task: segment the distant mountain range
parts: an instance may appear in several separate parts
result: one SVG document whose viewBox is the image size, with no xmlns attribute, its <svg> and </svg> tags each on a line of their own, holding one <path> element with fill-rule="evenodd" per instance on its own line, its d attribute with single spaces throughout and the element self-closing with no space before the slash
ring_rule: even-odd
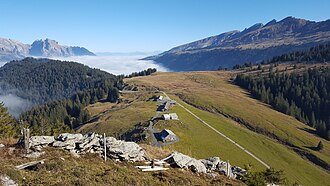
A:
<svg viewBox="0 0 330 186">
<path fill-rule="evenodd" d="M 312 46 L 330 42 L 330 20 L 316 22 L 292 17 L 288 17 L 280 21 L 272 20 L 266 24 L 258 23 L 242 31 L 232 31 L 223 33 L 219 35 L 210 37 L 190 43 L 179 46 L 163 53 L 145 58 L 145 60 L 153 60 L 172 70 L 177 71 L 216 70 L 219 66 L 226 67 L 231 67 L 237 64 L 241 64 L 247 62 L 251 62 L 255 63 L 287 52 L 306 49 Z"/>
<path fill-rule="evenodd" d="M 37 40 L 32 43 L 32 45 L 22 43 L 18 41 L 12 39 L 0 38 L 0 61 L 8 61 L 12 60 L 21 59 L 28 56 L 54 57 L 67 57 L 71 56 L 96 55 L 83 47 L 73 46 L 69 46 L 59 45 L 57 41 L 49 39 L 41 40 Z"/>
</svg>

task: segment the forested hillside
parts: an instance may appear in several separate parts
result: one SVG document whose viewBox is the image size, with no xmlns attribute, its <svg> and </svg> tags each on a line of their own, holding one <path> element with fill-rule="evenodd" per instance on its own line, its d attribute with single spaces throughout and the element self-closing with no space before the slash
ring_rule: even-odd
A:
<svg viewBox="0 0 330 186">
<path fill-rule="evenodd" d="M 37 134 L 50 135 L 70 130 L 76 127 L 90 119 L 88 114 L 83 108 L 89 104 L 94 103 L 105 98 L 111 101 L 117 101 L 118 97 L 118 90 L 123 86 L 123 76 L 116 76 L 100 70 L 91 68 L 79 63 L 45 59 L 26 58 L 20 61 L 13 61 L 0 68 L 0 85 L 2 90 L 14 90 L 15 94 L 20 97 L 32 101 L 35 107 L 21 115 L 20 119 L 31 128 L 33 134 Z M 1 123 L 1 128 L 7 128 L 3 130 L 12 131 L 6 124 Z M 9 132 L 7 132 L 8 136 L 14 136 Z"/>
<path fill-rule="evenodd" d="M 58 100 L 66 98 L 70 98 L 73 94 L 77 93 L 82 90 L 91 89 L 102 86 L 103 84 L 107 84 L 107 86 L 121 86 L 122 78 L 97 69 L 93 69 L 81 64 L 73 62 L 67 62 L 55 60 L 45 59 L 26 58 L 20 61 L 13 61 L 6 64 L 0 68 L 0 85 L 3 90 L 13 89 L 17 90 L 17 96 L 27 99 L 36 104 L 41 104 L 53 100 Z"/>
<path fill-rule="evenodd" d="M 330 71 L 330 67 L 320 67 L 319 68 L 309 69 L 299 73 L 269 73 L 269 76 L 258 76 L 241 74 L 236 77 L 235 82 L 242 87 L 251 91 L 252 95 L 263 102 L 272 105 L 277 110 L 286 114 L 293 116 L 299 120 L 317 129 L 317 134 L 329 140 L 330 138 Z"/>
<path fill-rule="evenodd" d="M 119 96 L 118 89 L 108 84 L 102 84 L 100 87 L 91 89 L 78 93 L 74 95 L 69 99 L 65 99 L 60 101 L 53 101 L 48 103 L 44 105 L 38 106 L 22 114 L 20 119 L 28 124 L 31 129 L 33 134 L 38 135 L 52 135 L 60 133 L 69 131 L 78 127 L 82 124 L 86 122 L 91 119 L 89 113 L 84 109 L 87 105 L 95 103 L 100 100 L 104 98 L 104 101 L 115 102 L 118 100 Z"/>
<path fill-rule="evenodd" d="M 309 50 L 301 51 L 297 51 L 289 53 L 284 54 L 279 56 L 272 57 L 271 59 L 263 61 L 263 63 L 268 63 L 266 64 L 275 63 L 290 62 L 294 62 L 301 63 L 299 62 L 314 63 L 321 63 L 330 61 L 330 44 L 323 44 L 325 45 L 320 45 L 313 47 L 312 46 Z"/>
</svg>

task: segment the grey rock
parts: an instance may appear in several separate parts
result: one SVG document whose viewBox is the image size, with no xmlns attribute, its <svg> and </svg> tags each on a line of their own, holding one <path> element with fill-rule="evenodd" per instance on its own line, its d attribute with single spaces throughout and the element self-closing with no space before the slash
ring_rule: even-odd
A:
<svg viewBox="0 0 330 186">
<path fill-rule="evenodd" d="M 71 150 L 75 149 L 75 141 L 73 140 L 69 140 L 65 141 L 55 141 L 52 146 L 54 147 L 68 149 L 66 150 Z"/>
<path fill-rule="evenodd" d="M 231 177 L 229 178 L 234 178 L 237 176 L 233 174 L 231 166 L 229 162 L 221 161 L 223 162 L 220 162 L 217 166 L 216 172 L 217 171 L 225 175 Z"/>
<path fill-rule="evenodd" d="M 99 136 L 94 133 L 90 134 L 86 134 L 82 140 L 81 139 L 78 145 L 80 151 L 87 151 L 91 149 L 92 147 L 96 147 L 100 146 L 100 142 L 98 141 L 100 141 Z"/>
<path fill-rule="evenodd" d="M 23 155 L 23 157 L 30 158 L 39 158 L 41 156 L 45 154 L 45 152 L 31 152 L 31 153 Z"/>
<path fill-rule="evenodd" d="M 201 161 L 205 166 L 209 172 L 212 171 L 216 170 L 216 169 L 218 165 L 221 161 L 219 157 L 212 157 L 205 159 L 201 160 Z"/>
<path fill-rule="evenodd" d="M 0 144 L 0 148 L 4 148 L 6 146 L 4 144 Z"/>
<path fill-rule="evenodd" d="M 197 160 L 188 156 L 178 152 L 175 152 L 171 154 L 165 161 L 180 168 L 184 168 L 192 170 L 193 172 L 202 173 L 206 173 L 207 171 L 207 170 L 205 166 L 202 162 L 201 160 Z"/>
<path fill-rule="evenodd" d="M 53 143 L 55 140 L 54 136 L 34 136 L 30 137 L 30 147 L 41 146 L 45 146 Z"/>
<path fill-rule="evenodd" d="M 33 136 L 33 141 L 32 146 L 34 150 L 41 151 L 42 145 L 46 145 L 50 144 L 56 148 L 61 148 L 69 151 L 75 156 L 79 156 L 79 154 L 92 153 L 98 153 L 102 155 L 104 154 L 104 140 L 102 136 L 97 134 L 91 133 L 93 134 L 87 134 L 83 136 L 82 134 L 76 134 L 64 133 L 55 138 L 48 137 L 42 136 Z M 146 154 L 144 150 L 140 146 L 134 142 L 127 142 L 116 139 L 112 137 L 107 137 L 106 140 L 107 157 L 115 159 L 130 161 L 134 162 L 139 161 L 143 161 L 148 159 Z"/>
<path fill-rule="evenodd" d="M 8 176 L 6 175 L 0 175 L 0 183 L 4 186 L 18 186 L 18 184 Z"/>
<path fill-rule="evenodd" d="M 127 142 L 119 140 L 114 139 L 116 138 L 111 137 L 107 137 L 106 139 L 107 155 L 108 156 L 112 158 L 117 159 L 131 161 L 135 162 L 138 161 L 143 161 L 147 159 L 147 157 L 144 151 L 139 145 L 134 142 Z"/>
<path fill-rule="evenodd" d="M 67 141 L 72 140 L 76 142 L 77 142 L 83 139 L 85 137 L 81 134 L 73 134 L 67 133 L 63 133 L 61 134 L 55 139 L 63 142 Z"/>
<path fill-rule="evenodd" d="M 233 166 L 231 169 L 233 174 L 239 177 L 241 177 L 247 174 L 247 171 L 245 169 L 238 167 Z"/>
</svg>

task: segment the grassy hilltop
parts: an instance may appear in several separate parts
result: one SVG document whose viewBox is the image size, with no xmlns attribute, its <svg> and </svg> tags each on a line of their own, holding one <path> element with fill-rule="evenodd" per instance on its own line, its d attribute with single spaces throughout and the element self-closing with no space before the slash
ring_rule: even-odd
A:
<svg viewBox="0 0 330 186">
<path fill-rule="evenodd" d="M 159 73 L 146 77 L 138 77 L 125 80 L 131 86 L 143 90 L 147 87 L 152 87 L 168 93 L 171 97 L 189 109 L 195 114 L 218 130 L 226 135 L 267 163 L 272 167 L 285 171 L 286 175 L 291 182 L 297 181 L 303 185 L 327 185 L 330 177 L 329 172 L 322 168 L 315 165 L 300 154 L 296 153 L 297 149 L 302 153 L 306 153 L 311 155 L 328 164 L 330 163 L 330 143 L 327 141 L 308 132 L 315 130 L 291 117 L 274 110 L 268 105 L 264 104 L 259 101 L 252 98 L 249 93 L 237 86 L 232 84 L 230 80 L 236 72 L 231 71 L 227 72 L 218 71 L 216 72 Z M 259 170 L 264 169 L 263 165 L 258 162 L 229 142 L 205 126 L 181 108 L 177 106 L 170 112 L 176 112 L 179 116 L 181 123 L 173 122 L 169 122 L 158 125 L 161 128 L 168 128 L 174 131 L 180 138 L 179 142 L 166 148 L 178 150 L 196 157 L 201 158 L 208 156 L 217 155 L 223 159 L 227 159 L 234 164 L 241 166 L 251 164 L 254 170 Z M 311 147 L 315 147 L 319 141 L 323 142 L 325 148 L 321 151 L 317 151 L 311 150 Z M 291 144 L 293 147 L 286 145 Z"/>
</svg>

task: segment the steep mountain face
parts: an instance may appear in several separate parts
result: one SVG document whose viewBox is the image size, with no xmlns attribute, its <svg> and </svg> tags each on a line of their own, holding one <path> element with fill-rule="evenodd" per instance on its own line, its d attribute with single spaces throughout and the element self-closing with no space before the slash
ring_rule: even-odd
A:
<svg viewBox="0 0 330 186">
<path fill-rule="evenodd" d="M 293 17 L 288 17 L 278 22 L 273 20 L 264 25 L 261 23 L 256 24 L 242 31 L 231 31 L 176 47 L 159 55 L 144 58 L 149 60 L 153 60 L 161 64 L 170 69 L 177 71 L 206 70 L 216 70 L 219 66 L 226 67 L 231 67 L 236 64 L 240 64 L 246 62 L 257 62 L 284 53 L 297 50 L 302 50 L 323 43 L 330 42 L 330 20 L 319 22 L 310 21 L 302 19 L 298 19 Z"/>
<path fill-rule="evenodd" d="M 59 45 L 57 41 L 49 39 L 41 40 L 37 40 L 31 45 L 21 43 L 21 42 L 10 39 L 0 38 L 0 61 L 8 61 L 17 59 L 21 59 L 28 56 L 32 56 L 53 57 L 66 57 L 73 56 L 92 55 L 96 55 L 85 48 L 74 46 L 75 47 Z"/>
<path fill-rule="evenodd" d="M 28 55 L 30 46 L 26 44 L 21 43 L 21 42 L 10 39 L 0 38 L 0 61 L 9 61 L 15 59 L 23 58 L 23 57 Z"/>
<path fill-rule="evenodd" d="M 29 50 L 29 54 L 33 56 L 53 57 L 63 56 L 64 57 L 73 56 L 92 55 L 96 55 L 84 48 L 80 47 L 75 47 L 63 46 L 59 45 L 57 41 L 48 39 L 44 39 L 46 40 L 38 40 L 34 41 Z"/>
</svg>

